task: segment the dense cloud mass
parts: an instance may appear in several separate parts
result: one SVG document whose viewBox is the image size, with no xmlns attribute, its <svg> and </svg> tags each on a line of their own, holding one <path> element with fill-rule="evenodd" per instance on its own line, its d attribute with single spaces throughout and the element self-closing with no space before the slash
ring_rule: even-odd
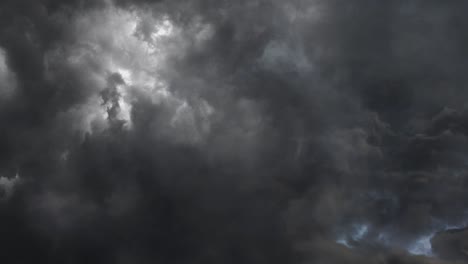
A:
<svg viewBox="0 0 468 264">
<path fill-rule="evenodd" d="M 467 4 L 462 1 L 408 0 L 404 1 L 338 0 L 158 0 L 2 0 L 0 9 L 0 263 L 97 264 L 194 263 L 435 264 L 452 264 L 468 262 L 468 88 L 467 62 L 468 30 Z"/>
</svg>

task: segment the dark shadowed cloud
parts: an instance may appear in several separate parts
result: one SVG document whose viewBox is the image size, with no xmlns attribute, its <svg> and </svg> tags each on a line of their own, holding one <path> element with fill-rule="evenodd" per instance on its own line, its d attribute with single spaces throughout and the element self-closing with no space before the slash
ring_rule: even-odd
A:
<svg viewBox="0 0 468 264">
<path fill-rule="evenodd" d="M 462 2 L 420 1 L 321 0 L 187 1 L 110 0 L 94 1 L 81 0 L 58 1 L 4 0 L 0 4 L 0 253 L 1 263 L 118 263 L 338 263 L 400 264 L 419 263 L 448 264 L 463 263 L 468 257 L 467 231 L 468 221 L 468 129 L 466 54 L 468 20 L 463 12 L 468 6 Z"/>
</svg>

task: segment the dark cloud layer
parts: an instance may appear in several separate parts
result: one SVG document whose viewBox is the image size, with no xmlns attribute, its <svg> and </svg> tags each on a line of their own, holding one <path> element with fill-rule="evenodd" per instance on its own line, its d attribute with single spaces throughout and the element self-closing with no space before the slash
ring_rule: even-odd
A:
<svg viewBox="0 0 468 264">
<path fill-rule="evenodd" d="M 0 3 L 0 256 L 2 263 L 370 263 L 462 263 L 467 260 L 468 190 L 468 128 L 466 56 L 468 18 L 463 14 L 468 6 L 460 1 L 323 1 L 319 0 L 191 1 L 85 1 L 47 1 L 5 0 Z"/>
</svg>

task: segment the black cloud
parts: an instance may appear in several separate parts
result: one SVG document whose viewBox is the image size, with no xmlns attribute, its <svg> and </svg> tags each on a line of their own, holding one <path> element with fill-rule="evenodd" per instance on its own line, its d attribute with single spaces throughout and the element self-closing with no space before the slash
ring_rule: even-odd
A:
<svg viewBox="0 0 468 264">
<path fill-rule="evenodd" d="M 468 223 L 468 154 L 465 59 L 466 33 L 465 3 L 457 2 L 423 1 L 299 1 L 205 1 L 22 1 L 2 1 L 0 9 L 0 255 L 4 263 L 380 263 L 455 263 L 466 260 L 466 227 Z"/>
</svg>

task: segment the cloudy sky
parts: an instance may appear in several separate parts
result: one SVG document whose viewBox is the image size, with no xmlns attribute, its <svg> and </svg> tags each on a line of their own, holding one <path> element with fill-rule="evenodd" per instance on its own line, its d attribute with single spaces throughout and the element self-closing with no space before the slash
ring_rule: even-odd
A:
<svg viewBox="0 0 468 264">
<path fill-rule="evenodd" d="M 0 13 L 0 262 L 8 264 L 145 264 L 150 263 L 183 264 L 230 263 L 261 264 L 456 264 L 468 261 L 468 33 L 467 3 L 460 1 L 412 0 L 377 1 L 365 0 L 1 0 Z"/>
</svg>

